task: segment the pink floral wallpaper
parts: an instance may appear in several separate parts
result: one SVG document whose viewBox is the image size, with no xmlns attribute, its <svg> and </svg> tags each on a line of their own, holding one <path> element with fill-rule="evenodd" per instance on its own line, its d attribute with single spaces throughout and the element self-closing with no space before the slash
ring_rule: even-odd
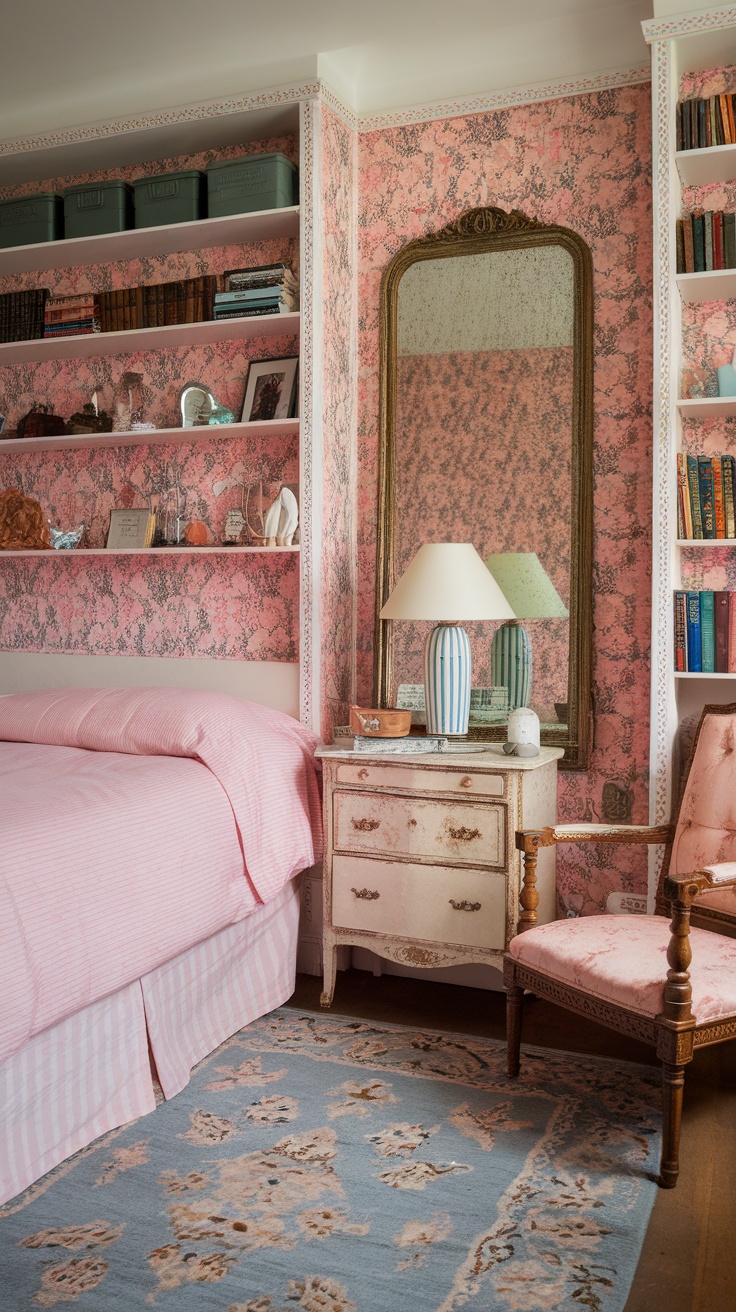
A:
<svg viewBox="0 0 736 1312">
<path fill-rule="evenodd" d="M 264 555 L 128 557 L 0 560 L 0 649 L 95 654 L 125 654 L 293 661 L 298 659 L 299 605 L 299 555 Z M 262 477 L 266 495 L 275 495 L 283 482 L 299 483 L 298 438 L 218 439 L 215 428 L 207 438 L 180 444 L 32 453 L 0 453 L 0 487 L 17 486 L 40 500 L 55 525 L 86 524 L 86 546 L 104 546 L 110 508 L 140 504 L 165 481 L 166 464 L 174 462 L 188 496 L 187 516 L 205 521 L 210 543 L 221 542 L 227 510 L 241 503 L 243 481 Z M 34 403 L 47 404 L 66 419 L 97 392 L 100 405 L 112 411 L 115 390 L 125 371 L 141 373 L 142 418 L 158 427 L 179 426 L 178 394 L 185 382 L 203 381 L 239 420 L 250 361 L 299 354 L 298 338 L 286 336 L 156 352 L 12 366 L 0 369 L 0 408 L 12 429 Z M 282 239 L 78 268 L 1 278 L 0 292 L 41 285 L 60 295 L 167 281 L 285 259 L 298 275 L 298 242 Z M 183 168 L 204 168 L 210 159 L 277 149 L 296 160 L 296 141 L 291 137 L 97 173 L 94 179 L 151 175 Z M 13 194 L 64 187 L 85 179 L 69 178 L 18 187 Z"/>
<path fill-rule="evenodd" d="M 322 180 L 325 224 L 323 262 L 324 365 L 324 431 L 323 518 L 321 552 L 322 584 L 322 733 L 329 742 L 335 725 L 347 723 L 349 702 L 353 699 L 355 579 L 355 449 L 356 353 L 355 326 L 356 266 L 354 237 L 356 222 L 356 135 L 326 105 L 322 105 Z"/>
<path fill-rule="evenodd" d="M 647 814 L 651 513 L 651 155 L 649 86 L 643 84 L 539 104 L 368 133 L 360 137 L 359 285 L 360 289 L 358 696 L 370 699 L 372 686 L 378 427 L 379 290 L 382 271 L 399 248 L 413 238 L 436 230 L 472 205 L 494 204 L 574 229 L 592 250 L 595 284 L 595 408 L 594 639 L 593 670 L 595 737 L 589 772 L 559 775 L 559 818 L 645 821 Z M 558 850 L 559 908 L 588 913 L 603 910 L 610 889 L 646 890 L 646 864 L 626 849 L 571 848 Z"/>
<path fill-rule="evenodd" d="M 404 571 L 423 542 L 471 540 L 485 560 L 493 552 L 534 551 L 567 606 L 569 602 L 572 401 L 572 347 L 540 348 L 413 355 L 399 357 L 395 446 L 397 502 L 396 525 L 397 577 Z M 568 620 L 525 621 L 533 652 L 532 703 L 544 721 L 555 722 L 554 702 L 567 702 Z M 423 682 L 423 645 L 430 625 L 406 622 L 394 626 L 394 667 L 400 682 Z M 474 686 L 490 685 L 490 648 L 496 624 L 466 625 L 471 638 Z"/>
</svg>

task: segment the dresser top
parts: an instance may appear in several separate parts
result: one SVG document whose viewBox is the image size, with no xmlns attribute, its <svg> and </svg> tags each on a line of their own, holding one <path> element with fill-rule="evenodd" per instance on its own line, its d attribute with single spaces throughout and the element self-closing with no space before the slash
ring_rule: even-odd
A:
<svg viewBox="0 0 736 1312">
<path fill-rule="evenodd" d="M 323 759 L 359 762 L 368 765 L 375 763 L 409 766 L 431 766 L 446 769 L 454 767 L 464 771 L 502 768 L 507 771 L 532 771 L 560 759 L 565 754 L 562 748 L 541 746 L 538 756 L 531 758 L 520 758 L 505 754 L 500 743 L 483 744 L 483 750 L 465 751 L 453 749 L 423 753 L 415 752 L 410 753 L 370 751 L 358 751 L 320 744 L 316 751 L 316 757 Z"/>
</svg>

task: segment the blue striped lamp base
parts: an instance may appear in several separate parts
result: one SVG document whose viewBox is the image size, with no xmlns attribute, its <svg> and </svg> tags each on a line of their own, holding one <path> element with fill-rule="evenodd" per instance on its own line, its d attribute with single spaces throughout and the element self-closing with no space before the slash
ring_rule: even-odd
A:
<svg viewBox="0 0 736 1312">
<path fill-rule="evenodd" d="M 439 624 L 430 633 L 425 645 L 425 696 L 427 733 L 445 736 L 464 736 L 468 732 L 472 662 L 469 638 L 465 630 L 456 624 Z"/>
<path fill-rule="evenodd" d="M 491 679 L 493 687 L 507 687 L 509 711 L 522 707 L 529 706 L 532 672 L 532 653 L 530 640 L 524 628 L 518 623 L 506 623 L 495 632 L 492 643 L 491 654 Z"/>
</svg>

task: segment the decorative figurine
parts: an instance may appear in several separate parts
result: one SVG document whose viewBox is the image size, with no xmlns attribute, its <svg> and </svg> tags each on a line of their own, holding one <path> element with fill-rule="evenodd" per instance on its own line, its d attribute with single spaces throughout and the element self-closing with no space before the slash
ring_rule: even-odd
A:
<svg viewBox="0 0 736 1312">
<path fill-rule="evenodd" d="M 84 533 L 85 525 L 80 523 L 76 528 L 64 531 L 53 527 L 49 524 L 49 531 L 52 547 L 57 550 L 66 550 L 73 549 L 79 546 Z"/>
<path fill-rule="evenodd" d="M 263 533 L 267 546 L 291 546 L 298 523 L 298 504 L 294 493 L 287 487 L 283 487 L 278 496 L 267 512 L 264 519 Z"/>
<path fill-rule="evenodd" d="M 0 550 L 41 550 L 50 548 L 50 539 L 48 526 L 45 514 L 39 502 L 33 498 L 25 496 L 18 488 L 8 488 L 0 494 Z"/>
</svg>

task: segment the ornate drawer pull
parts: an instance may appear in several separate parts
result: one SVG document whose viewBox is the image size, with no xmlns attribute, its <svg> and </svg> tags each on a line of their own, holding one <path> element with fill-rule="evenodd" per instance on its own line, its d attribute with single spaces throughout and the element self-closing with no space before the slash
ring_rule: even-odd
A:
<svg viewBox="0 0 736 1312">
<path fill-rule="evenodd" d="M 380 897 L 380 893 L 376 890 L 370 890 L 366 888 L 359 890 L 353 887 L 352 886 L 351 891 L 357 899 L 368 900 L 376 900 Z"/>
<path fill-rule="evenodd" d="M 380 821 L 375 819 L 365 818 L 358 819 L 352 818 L 352 825 L 355 830 L 362 832 L 371 832 L 375 830 L 379 827 Z"/>
<path fill-rule="evenodd" d="M 357 776 L 359 780 L 364 780 L 368 778 L 369 771 L 364 768 L 359 771 Z"/>
<path fill-rule="evenodd" d="M 476 828 L 472 829 L 463 826 L 457 829 L 449 827 L 449 833 L 452 839 L 463 842 L 468 842 L 481 837 L 481 831 Z"/>
<path fill-rule="evenodd" d="M 475 912 L 481 909 L 481 902 L 471 902 L 464 900 L 459 902 L 449 898 L 449 903 L 453 909 L 460 911 L 471 912 Z"/>
<path fill-rule="evenodd" d="M 465 775 L 459 782 L 459 786 L 463 788 L 468 788 L 472 787 L 472 777 Z"/>
</svg>

